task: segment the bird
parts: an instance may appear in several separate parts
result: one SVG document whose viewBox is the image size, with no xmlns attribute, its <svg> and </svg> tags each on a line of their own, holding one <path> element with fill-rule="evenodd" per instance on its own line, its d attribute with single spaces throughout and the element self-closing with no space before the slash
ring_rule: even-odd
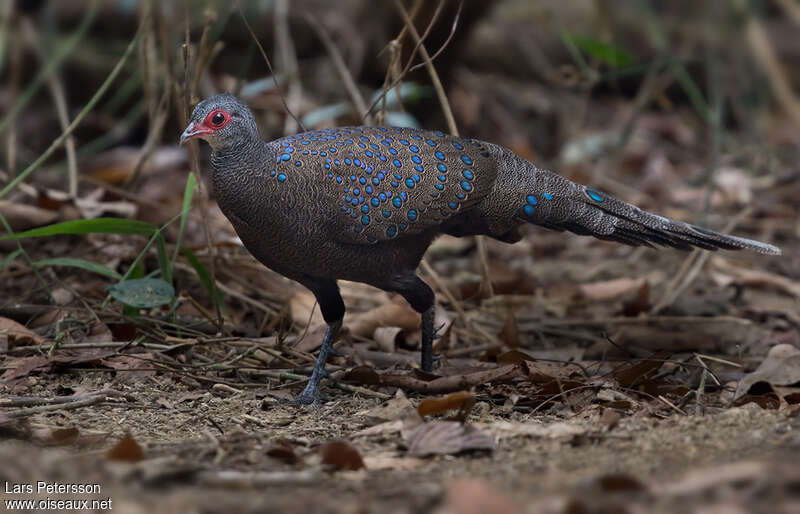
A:
<svg viewBox="0 0 800 514">
<path fill-rule="evenodd" d="M 224 92 L 198 102 L 179 143 L 198 138 L 211 145 L 211 185 L 218 204 L 251 254 L 268 268 L 305 286 L 314 294 L 327 326 L 309 382 L 294 401 L 297 405 L 320 404 L 320 381 L 327 376 L 325 365 L 342 324 L 345 308 L 337 283 L 338 279 L 365 283 L 403 296 L 421 316 L 421 370 L 433 371 L 434 310 L 435 294 L 416 272 L 426 250 L 438 235 L 466 236 L 483 235 L 509 244 L 521 240 L 520 226 L 529 224 L 637 246 L 739 250 L 746 249 L 763 254 L 780 255 L 780 249 L 770 244 L 715 232 L 698 226 L 657 215 L 539 167 L 500 145 L 423 129 L 375 126 L 354 126 L 314 130 L 264 142 L 251 109 L 237 97 Z"/>
</svg>

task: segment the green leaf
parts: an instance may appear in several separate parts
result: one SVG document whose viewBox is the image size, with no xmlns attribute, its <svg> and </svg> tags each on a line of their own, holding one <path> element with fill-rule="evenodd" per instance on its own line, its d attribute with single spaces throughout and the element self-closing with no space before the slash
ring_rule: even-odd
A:
<svg viewBox="0 0 800 514">
<path fill-rule="evenodd" d="M 65 266 L 79 268 L 111 278 L 119 281 L 122 277 L 119 273 L 107 267 L 85 259 L 64 257 L 62 258 L 53 258 L 36 261 L 31 264 L 35 267 L 60 266 Z"/>
<path fill-rule="evenodd" d="M 0 240 L 13 239 L 19 239 L 69 234 L 105 233 L 151 235 L 157 230 L 156 226 L 143 221 L 120 218 L 98 218 L 85 220 L 72 220 L 13 234 L 3 235 Z"/>
<path fill-rule="evenodd" d="M 629 66 L 632 61 L 631 56 L 626 52 L 614 44 L 602 42 L 594 39 L 581 37 L 571 34 L 567 34 L 567 38 L 576 46 L 586 54 L 614 68 L 619 68 Z"/>
<path fill-rule="evenodd" d="M 146 278 L 141 279 L 127 280 L 114 285 L 109 288 L 109 294 L 115 299 L 128 306 L 136 308 L 154 308 L 171 302 L 175 294 L 174 289 L 169 283 L 162 279 Z"/>
</svg>

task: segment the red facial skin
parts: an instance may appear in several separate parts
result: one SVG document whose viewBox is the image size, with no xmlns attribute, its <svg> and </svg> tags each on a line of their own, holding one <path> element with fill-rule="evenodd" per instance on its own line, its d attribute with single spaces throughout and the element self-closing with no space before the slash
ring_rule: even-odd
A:
<svg viewBox="0 0 800 514">
<path fill-rule="evenodd" d="M 182 144 L 191 139 L 200 138 L 205 139 L 205 137 L 224 127 L 230 122 L 231 116 L 227 111 L 218 109 L 209 113 L 204 120 L 200 123 L 192 121 L 182 134 L 180 141 Z M 220 119 L 218 115 L 223 116 Z"/>
</svg>

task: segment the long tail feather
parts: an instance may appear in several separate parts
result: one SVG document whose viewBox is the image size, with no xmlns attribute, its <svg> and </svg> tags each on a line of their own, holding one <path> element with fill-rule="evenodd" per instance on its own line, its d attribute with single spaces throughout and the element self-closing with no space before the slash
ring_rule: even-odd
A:
<svg viewBox="0 0 800 514">
<path fill-rule="evenodd" d="M 700 227 L 647 212 L 637 207 L 592 189 L 575 183 L 549 172 L 535 169 L 535 184 L 525 196 L 524 203 L 520 211 L 520 217 L 526 221 L 554 230 L 567 230 L 578 234 L 589 235 L 606 240 L 611 240 L 634 246 L 668 246 L 686 250 L 694 246 L 709 250 L 725 249 L 730 250 L 748 249 L 763 254 L 778 255 L 782 252 L 778 247 L 757 241 L 716 232 Z"/>
</svg>

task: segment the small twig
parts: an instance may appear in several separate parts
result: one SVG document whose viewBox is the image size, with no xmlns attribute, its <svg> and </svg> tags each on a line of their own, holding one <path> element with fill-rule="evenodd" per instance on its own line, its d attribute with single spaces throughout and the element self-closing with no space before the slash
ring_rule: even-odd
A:
<svg viewBox="0 0 800 514">
<path fill-rule="evenodd" d="M 119 391 L 111 389 L 103 389 L 92 393 L 83 395 L 74 395 L 49 398 L 31 397 L 14 397 L 0 401 L 0 408 L 21 407 L 29 407 L 41 405 L 51 405 L 62 404 L 85 400 L 99 396 L 112 397 L 122 397 L 129 401 L 136 401 L 132 395 Z"/>
<path fill-rule="evenodd" d="M 402 16 L 407 27 L 414 40 L 419 46 L 419 52 L 425 62 L 425 66 L 428 72 L 435 90 L 446 120 L 449 133 L 455 136 L 459 135 L 456 123 L 447 97 L 442 84 L 422 40 L 407 11 L 400 0 L 394 0 L 395 6 Z"/>
<path fill-rule="evenodd" d="M 195 83 L 190 75 L 191 63 L 190 50 L 191 46 L 189 4 L 187 0 L 184 5 L 184 13 L 185 27 L 184 42 L 181 48 L 183 61 L 183 74 L 182 87 L 178 88 L 183 94 L 183 104 L 182 121 L 183 126 L 187 126 L 196 92 L 191 90 L 190 85 Z M 208 215 L 209 210 L 208 205 L 209 198 L 203 180 L 197 179 L 197 186 L 201 206 L 200 210 L 206 242 L 210 260 L 208 265 L 210 278 L 213 288 L 217 288 L 216 273 L 216 248 L 210 226 Z M 190 158 L 190 168 L 196 177 L 201 177 L 199 162 L 198 145 L 197 140 L 192 140 L 187 146 Z M 215 312 L 217 319 L 216 324 L 219 330 L 224 330 L 224 319 L 220 302 L 214 301 Z M 199 67 L 195 67 L 195 73 L 201 73 Z"/>
<path fill-rule="evenodd" d="M 69 121 L 67 103 L 65 91 L 63 84 L 58 74 L 52 74 L 47 79 L 48 86 L 56 108 L 57 117 L 62 130 L 65 130 L 69 125 Z M 67 156 L 68 172 L 68 193 L 70 198 L 75 198 L 77 194 L 78 175 L 77 166 L 76 148 L 74 136 L 70 135 L 65 141 L 64 145 Z M 35 29 L 28 18 L 23 18 L 24 22 L 22 26 L 24 34 L 31 46 L 32 46 L 42 62 L 46 61 L 45 51 L 42 46 Z"/>
<path fill-rule="evenodd" d="M 677 412 L 685 416 L 687 415 L 687 413 L 671 402 L 662 395 L 658 395 L 657 398 L 658 399 L 664 403 Z"/>
<path fill-rule="evenodd" d="M 447 38 L 440 48 L 429 58 L 433 61 L 444 51 L 451 41 L 455 34 L 458 24 L 463 6 L 464 0 L 460 0 L 459 4 L 451 26 L 451 31 Z M 415 71 L 417 69 L 425 65 L 424 63 L 420 63 L 410 68 L 409 72 Z M 441 2 L 437 13 L 445 3 Z M 425 34 L 423 34 L 423 41 L 425 38 Z M 435 20 L 436 15 L 434 17 Z"/>
<path fill-rule="evenodd" d="M 319 472 L 312 470 L 288 471 L 265 471 L 251 472 L 231 470 L 223 471 L 208 471 L 200 473 L 197 478 L 198 483 L 208 486 L 219 487 L 226 489 L 234 488 L 241 489 L 260 490 L 267 486 L 282 486 L 300 484 L 317 484 L 321 478 Z"/>
<path fill-rule="evenodd" d="M 285 110 L 303 131 L 306 130 L 302 123 L 289 106 L 286 98 L 277 80 L 277 76 L 274 71 L 270 61 L 268 57 L 256 35 L 250 26 L 242 10 L 240 5 L 237 4 L 237 9 L 247 29 L 258 48 L 265 62 L 272 77 L 274 84 Z"/>
<path fill-rule="evenodd" d="M 4 413 L 5 417 L 12 419 L 17 419 L 26 417 L 37 414 L 66 410 L 72 410 L 101 403 L 105 401 L 107 395 L 95 395 L 79 400 L 66 403 L 46 405 L 36 407 L 26 408 L 14 411 Z"/>
<path fill-rule="evenodd" d="M 279 66 L 286 73 L 288 84 L 287 105 L 293 107 L 297 107 L 302 98 L 302 88 L 299 78 L 299 66 L 294 45 L 289 28 L 289 13 L 290 5 L 289 0 L 275 0 L 274 5 L 275 39 L 275 45 L 280 57 Z M 298 119 L 293 116 L 285 119 L 284 128 L 284 134 L 291 134 L 297 132 L 299 127 L 302 131 L 306 130 Z"/>
</svg>

